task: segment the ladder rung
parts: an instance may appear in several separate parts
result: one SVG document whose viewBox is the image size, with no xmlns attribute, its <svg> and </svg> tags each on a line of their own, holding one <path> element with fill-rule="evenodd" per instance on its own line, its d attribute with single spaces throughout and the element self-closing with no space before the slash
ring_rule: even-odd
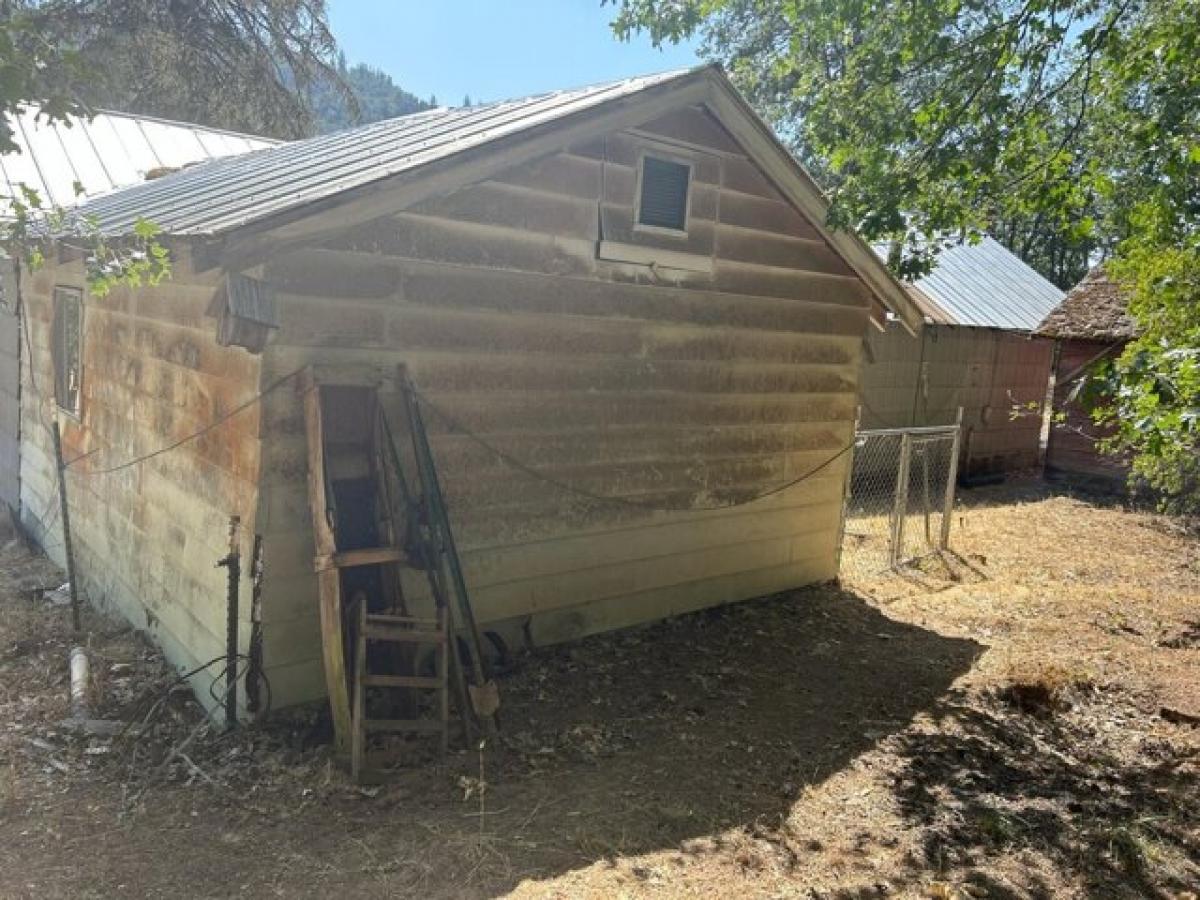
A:
<svg viewBox="0 0 1200 900">
<path fill-rule="evenodd" d="M 415 733 L 440 733 L 444 730 L 441 722 L 430 720 L 390 720 L 378 719 L 376 720 L 365 720 L 363 724 L 368 732 Z"/>
<path fill-rule="evenodd" d="M 383 625 L 375 625 L 368 623 L 365 630 L 365 637 L 370 640 L 440 644 L 445 642 L 445 633 L 441 631 L 405 629 Z"/>
<path fill-rule="evenodd" d="M 393 547 L 378 547 L 353 550 L 336 553 L 329 555 L 316 557 L 314 561 L 314 569 L 319 572 L 331 568 L 348 568 L 393 563 L 403 563 L 407 560 L 402 549 Z"/>
<path fill-rule="evenodd" d="M 370 613 L 366 617 L 369 624 L 392 625 L 419 625 L 428 626 L 436 629 L 439 625 L 439 621 L 434 618 L 417 617 Z"/>
<path fill-rule="evenodd" d="M 442 683 L 437 677 L 383 675 L 364 675 L 361 682 L 368 687 L 381 687 L 427 689 L 433 690 L 444 688 Z"/>
</svg>

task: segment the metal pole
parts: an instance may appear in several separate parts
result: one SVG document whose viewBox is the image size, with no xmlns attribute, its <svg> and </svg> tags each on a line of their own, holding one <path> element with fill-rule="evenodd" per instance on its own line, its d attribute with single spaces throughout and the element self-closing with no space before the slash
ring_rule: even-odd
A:
<svg viewBox="0 0 1200 900">
<path fill-rule="evenodd" d="M 238 532 L 240 525 L 240 516 L 231 516 L 229 526 L 229 551 L 227 556 L 217 562 L 217 567 L 227 567 L 227 585 L 226 684 L 224 711 L 227 729 L 233 730 L 237 724 L 237 671 L 238 649 L 238 618 L 240 571 L 240 554 L 238 548 Z"/>
<path fill-rule="evenodd" d="M 954 505 L 961 439 L 963 415 L 963 407 L 959 406 L 957 411 L 956 424 L 952 445 L 947 481 L 939 546 L 943 550 L 947 549 Z"/>
<path fill-rule="evenodd" d="M 843 555 L 845 536 L 845 530 L 851 493 L 852 477 L 858 437 L 859 428 L 861 423 L 862 407 L 861 405 L 856 408 L 856 416 L 851 434 L 850 447 L 847 453 L 846 468 L 843 487 L 843 499 L 838 533 L 837 554 L 835 565 L 835 572 L 840 573 L 841 560 Z"/>
<path fill-rule="evenodd" d="M 262 675 L 262 588 L 264 569 L 262 536 L 256 533 L 253 540 L 250 576 L 252 591 L 251 599 L 249 648 L 245 676 L 245 688 L 247 711 L 253 717 L 260 713 L 262 707 L 259 681 Z"/>
<path fill-rule="evenodd" d="M 906 516 L 911 448 L 911 434 L 905 433 L 901 435 L 900 456 L 894 502 L 891 556 L 891 564 L 894 569 L 899 566 L 904 536 L 904 521 Z"/>
<path fill-rule="evenodd" d="M 56 418 L 53 423 L 52 432 L 60 500 L 60 508 L 63 530 L 63 540 L 67 569 L 73 630 L 78 635 L 81 631 L 81 614 L 74 560 L 66 482 L 66 467 L 63 458 L 61 435 L 59 422 Z"/>
</svg>

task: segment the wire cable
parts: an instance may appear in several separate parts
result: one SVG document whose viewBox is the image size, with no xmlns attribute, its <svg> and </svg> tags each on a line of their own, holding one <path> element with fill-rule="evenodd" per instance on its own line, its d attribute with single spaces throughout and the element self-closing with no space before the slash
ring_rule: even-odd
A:
<svg viewBox="0 0 1200 900">
<path fill-rule="evenodd" d="M 798 477 L 760 492 L 746 499 L 707 505 L 670 507 L 619 496 L 598 494 L 552 477 L 532 467 L 492 444 L 442 410 L 426 396 L 415 388 L 410 388 L 419 402 L 451 429 L 466 436 L 507 464 L 529 476 L 564 491 L 597 502 L 662 512 L 693 512 L 723 510 L 745 506 L 783 492 L 808 480 L 830 466 L 854 447 L 856 442 L 852 441 L 818 465 Z"/>
<path fill-rule="evenodd" d="M 253 406 L 284 384 L 301 373 L 304 367 L 300 367 L 275 380 L 260 392 L 235 408 L 214 420 L 202 428 L 186 436 L 146 454 L 106 468 L 86 470 L 81 470 L 80 474 L 90 476 L 106 475 L 126 469 L 170 452 L 210 432 L 230 419 Z M 71 463 L 90 455 L 90 453 L 74 458 Z"/>
</svg>

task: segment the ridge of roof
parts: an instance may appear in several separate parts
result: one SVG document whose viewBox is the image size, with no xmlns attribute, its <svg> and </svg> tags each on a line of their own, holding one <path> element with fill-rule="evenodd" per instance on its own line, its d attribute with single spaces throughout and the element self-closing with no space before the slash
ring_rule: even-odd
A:
<svg viewBox="0 0 1200 900">
<path fill-rule="evenodd" d="M 101 115 L 194 130 L 201 130 L 207 133 L 217 134 L 260 142 L 266 142 L 276 145 L 288 143 L 287 139 L 276 138 L 242 131 L 163 117 L 98 107 L 91 110 L 91 116 L 70 118 L 94 118 Z"/>
<path fill-rule="evenodd" d="M 921 328 L 922 313 L 909 294 L 855 232 L 827 228 L 828 201 L 807 171 L 734 87 L 718 65 L 710 64 L 472 107 L 431 110 L 207 163 L 89 201 L 82 209 L 104 234 L 127 234 L 141 217 L 155 222 L 164 234 L 188 237 L 213 237 L 238 232 L 244 236 L 236 250 L 223 251 L 226 265 L 239 266 L 274 243 L 301 242 L 331 227 L 344 227 L 344 217 L 322 218 L 323 210 L 355 202 L 354 216 L 367 218 L 455 187 L 545 150 L 547 140 L 577 139 L 599 128 L 626 127 L 674 104 L 706 104 L 784 196 L 814 221 L 827 240 L 884 305 L 897 314 L 911 332 Z M 405 200 L 375 189 L 381 181 L 394 179 Z"/>
</svg>

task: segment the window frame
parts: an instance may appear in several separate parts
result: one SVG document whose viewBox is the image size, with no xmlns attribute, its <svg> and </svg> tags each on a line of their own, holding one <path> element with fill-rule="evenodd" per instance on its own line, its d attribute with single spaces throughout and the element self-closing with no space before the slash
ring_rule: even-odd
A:
<svg viewBox="0 0 1200 900">
<path fill-rule="evenodd" d="M 653 234 L 682 240 L 687 238 L 691 212 L 695 163 L 694 159 L 674 153 L 661 151 L 656 148 L 643 148 L 638 153 L 637 175 L 635 187 L 633 229 L 634 233 Z M 677 229 L 641 223 L 641 211 L 645 173 L 645 162 L 648 157 L 660 161 L 684 166 L 687 170 L 687 185 L 684 201 L 683 229 Z"/>
<path fill-rule="evenodd" d="M 70 285 L 55 285 L 52 293 L 53 303 L 51 329 L 51 357 L 54 379 L 54 393 L 56 405 L 61 412 L 76 420 L 81 420 L 83 411 L 84 351 L 84 292 L 81 288 Z M 74 301 L 77 314 L 76 367 L 78 375 L 73 408 L 64 404 L 66 399 L 63 395 L 62 384 L 68 376 L 67 360 L 61 359 L 65 352 L 65 320 L 60 327 L 60 311 L 62 307 L 59 296 L 70 296 Z M 63 369 L 60 376 L 60 359 Z"/>
</svg>

